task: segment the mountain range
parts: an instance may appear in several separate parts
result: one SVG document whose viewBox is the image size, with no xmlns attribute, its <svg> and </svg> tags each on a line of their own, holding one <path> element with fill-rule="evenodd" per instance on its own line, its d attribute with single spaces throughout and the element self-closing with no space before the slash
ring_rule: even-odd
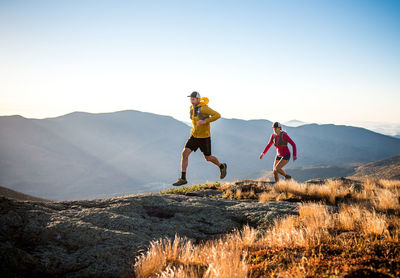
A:
<svg viewBox="0 0 400 278">
<path fill-rule="evenodd" d="M 76 112 L 59 117 L 44 119 L 27 119 L 20 116 L 0 116 L 0 185 L 28 194 L 51 200 L 83 199 L 98 198 L 141 192 L 155 192 L 168 187 L 177 179 L 180 173 L 180 160 L 181 152 L 190 134 L 190 126 L 171 117 L 130 110 L 110 113 L 95 114 Z M 298 150 L 298 161 L 289 163 L 287 167 L 288 171 L 293 171 L 293 177 L 300 181 L 313 177 L 337 176 L 339 172 L 345 175 L 361 164 L 389 157 L 400 153 L 400 139 L 376 133 L 365 129 L 348 126 L 308 124 L 296 127 L 283 127 L 296 143 Z M 226 180 L 267 177 L 270 173 L 275 153 L 274 148 L 260 161 L 258 157 L 265 147 L 272 132 L 270 120 L 246 120 L 222 118 L 212 124 L 212 152 L 222 162 L 228 162 L 228 175 Z M 205 162 L 200 151 L 191 154 L 187 175 L 190 183 L 216 182 L 219 177 L 219 169 L 213 165 Z"/>
</svg>

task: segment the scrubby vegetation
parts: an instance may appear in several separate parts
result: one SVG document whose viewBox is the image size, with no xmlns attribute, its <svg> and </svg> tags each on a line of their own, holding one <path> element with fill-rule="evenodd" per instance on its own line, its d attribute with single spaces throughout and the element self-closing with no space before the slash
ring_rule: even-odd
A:
<svg viewBox="0 0 400 278">
<path fill-rule="evenodd" d="M 286 200 L 299 203 L 298 215 L 277 219 L 263 230 L 246 226 L 220 238 L 195 245 L 192 241 L 176 236 L 175 240 L 161 239 L 152 243 L 148 251 L 137 258 L 135 265 L 135 273 L 137 277 L 346 277 L 363 277 L 369 275 L 381 275 L 378 277 L 400 277 L 400 208 L 399 204 L 400 190 L 400 181 L 367 179 L 357 181 L 341 180 L 327 180 L 322 184 L 298 183 L 294 181 L 284 181 L 274 184 L 261 181 L 257 182 L 253 181 L 232 184 L 214 185 L 215 189 L 221 191 L 221 197 L 235 199 L 251 199 L 262 202 Z"/>
<path fill-rule="evenodd" d="M 186 186 L 170 188 L 164 191 L 161 191 L 161 193 L 166 194 L 186 194 L 191 192 L 195 192 L 207 189 L 218 189 L 216 188 L 220 186 L 220 185 L 218 182 L 213 184 L 199 184 L 190 186 Z"/>
</svg>

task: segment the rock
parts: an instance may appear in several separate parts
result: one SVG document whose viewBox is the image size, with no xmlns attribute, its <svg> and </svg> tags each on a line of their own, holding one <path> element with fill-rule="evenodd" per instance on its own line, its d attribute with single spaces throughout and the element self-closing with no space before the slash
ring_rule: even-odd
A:
<svg viewBox="0 0 400 278">
<path fill-rule="evenodd" d="M 192 239 L 196 242 L 211 239 L 247 224 L 257 227 L 264 227 L 275 218 L 297 213 L 297 204 L 285 202 L 269 202 L 264 203 L 178 195 L 140 194 L 105 199 L 61 202 L 45 202 L 19 201 L 0 197 L 0 277 L 39 276 L 60 276 L 71 277 L 94 276 L 120 277 L 128 273 L 134 258 L 148 248 L 150 241 L 165 237 L 174 238 L 175 234 Z"/>
<path fill-rule="evenodd" d="M 268 188 L 266 187 L 270 187 L 275 183 L 273 182 L 268 181 L 248 180 L 242 180 L 244 181 L 239 181 L 234 183 L 234 185 L 230 187 L 230 189 L 234 194 L 237 190 L 241 190 L 243 192 L 247 192 L 252 191 L 255 193 L 259 193 L 264 191 Z"/>
<path fill-rule="evenodd" d="M 349 189 L 350 192 L 353 193 L 359 193 L 363 191 L 364 190 L 364 186 L 359 183 L 354 183 L 356 184 L 351 185 Z"/>
<path fill-rule="evenodd" d="M 207 189 L 203 190 L 192 192 L 185 193 L 184 195 L 189 196 L 207 197 L 221 197 L 222 193 L 221 191 L 214 190 L 210 189 Z"/>
</svg>

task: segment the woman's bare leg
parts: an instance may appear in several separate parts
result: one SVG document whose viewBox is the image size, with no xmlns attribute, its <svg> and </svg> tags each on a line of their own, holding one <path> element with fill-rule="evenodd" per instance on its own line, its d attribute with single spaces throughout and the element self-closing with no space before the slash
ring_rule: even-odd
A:
<svg viewBox="0 0 400 278">
<path fill-rule="evenodd" d="M 290 161 L 288 160 L 284 160 L 283 158 L 278 161 L 277 159 L 275 162 L 274 169 L 274 173 L 275 181 L 279 181 L 279 175 L 277 174 L 280 174 L 286 177 L 287 175 L 287 174 L 282 168 Z"/>
<path fill-rule="evenodd" d="M 280 161 L 275 159 L 273 169 L 273 171 L 275 182 L 278 182 L 279 181 L 279 177 L 278 172 L 276 169 L 276 166 L 279 162 Z"/>
</svg>

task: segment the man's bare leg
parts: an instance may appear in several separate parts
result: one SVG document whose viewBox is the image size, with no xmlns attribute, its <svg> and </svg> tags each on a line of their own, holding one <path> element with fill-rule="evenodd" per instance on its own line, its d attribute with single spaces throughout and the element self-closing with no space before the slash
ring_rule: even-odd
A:
<svg viewBox="0 0 400 278">
<path fill-rule="evenodd" d="M 181 171 L 185 173 L 186 173 L 186 172 L 188 165 L 188 160 L 190 153 L 191 155 L 192 150 L 188 148 L 184 148 L 184 150 L 182 152 L 181 167 Z"/>
<path fill-rule="evenodd" d="M 220 167 L 221 165 L 221 164 L 217 158 L 217 157 L 211 155 L 209 156 L 204 156 L 206 160 L 206 161 L 211 162 L 217 166 Z"/>
<path fill-rule="evenodd" d="M 220 179 L 226 178 L 225 177 L 227 173 L 227 167 L 226 163 L 220 163 L 218 159 L 214 156 L 210 155 L 208 156 L 204 156 L 206 160 L 206 161 L 211 162 L 217 166 L 219 167 L 220 171 Z"/>
<path fill-rule="evenodd" d="M 186 176 L 186 170 L 188 166 L 188 160 L 189 156 L 192 151 L 192 150 L 188 148 L 184 148 L 183 152 L 182 150 L 181 167 L 181 177 L 177 182 L 173 183 L 174 186 L 178 186 L 183 185 L 187 183 Z"/>
</svg>

